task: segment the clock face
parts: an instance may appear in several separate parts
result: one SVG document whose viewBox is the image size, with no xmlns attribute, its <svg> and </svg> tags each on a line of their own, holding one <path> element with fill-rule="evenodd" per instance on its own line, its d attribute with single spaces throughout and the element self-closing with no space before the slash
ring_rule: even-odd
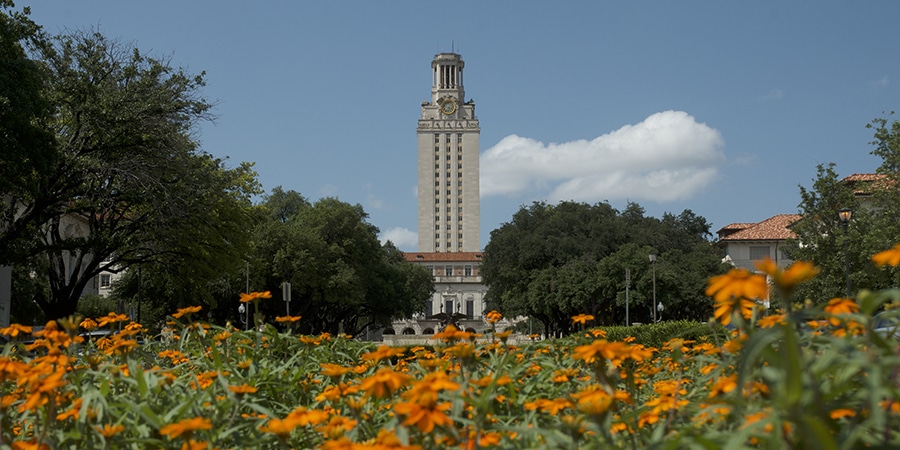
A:
<svg viewBox="0 0 900 450">
<path fill-rule="evenodd" d="M 441 112 L 447 115 L 453 114 L 457 108 L 456 102 L 452 99 L 447 98 L 440 103 Z"/>
</svg>

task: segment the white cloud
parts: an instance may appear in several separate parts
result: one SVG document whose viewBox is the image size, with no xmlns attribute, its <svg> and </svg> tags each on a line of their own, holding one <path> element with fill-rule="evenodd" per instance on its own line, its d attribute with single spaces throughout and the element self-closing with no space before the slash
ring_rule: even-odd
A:
<svg viewBox="0 0 900 450">
<path fill-rule="evenodd" d="M 761 100 L 781 100 L 784 96 L 784 92 L 780 89 L 773 89 L 773 90 L 766 94 L 760 97 Z"/>
<path fill-rule="evenodd" d="M 380 239 L 382 244 L 389 240 L 398 248 L 405 251 L 412 251 L 418 246 L 418 238 L 417 233 L 406 228 L 396 227 L 382 232 Z"/>
<path fill-rule="evenodd" d="M 888 86 L 890 83 L 889 77 L 886 75 L 880 79 L 875 81 L 873 84 L 880 87 Z"/>
<path fill-rule="evenodd" d="M 719 166 L 725 158 L 720 150 L 724 143 L 720 133 L 705 124 L 699 123 L 689 114 L 679 111 L 666 111 L 651 115 L 641 123 L 626 126 L 593 139 L 548 144 L 511 134 L 481 155 L 481 195 L 485 197 L 493 195 L 537 194 L 550 201 L 571 200 L 591 202 L 610 200 L 633 200 L 670 201 L 687 199 L 709 185 L 717 176 Z"/>
</svg>

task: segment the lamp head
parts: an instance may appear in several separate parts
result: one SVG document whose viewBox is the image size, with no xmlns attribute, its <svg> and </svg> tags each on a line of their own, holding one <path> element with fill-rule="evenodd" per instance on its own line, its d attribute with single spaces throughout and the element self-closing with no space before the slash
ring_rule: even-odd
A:
<svg viewBox="0 0 900 450">
<path fill-rule="evenodd" d="M 842 224 L 847 225 L 851 219 L 852 217 L 852 210 L 851 210 L 847 208 L 844 208 L 839 211 L 839 218 Z"/>
</svg>

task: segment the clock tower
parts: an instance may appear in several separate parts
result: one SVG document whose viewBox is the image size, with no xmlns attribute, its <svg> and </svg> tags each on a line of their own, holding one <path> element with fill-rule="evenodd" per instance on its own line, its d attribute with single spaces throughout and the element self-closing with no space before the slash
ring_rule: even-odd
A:
<svg viewBox="0 0 900 450">
<path fill-rule="evenodd" d="M 432 62 L 432 80 L 431 99 L 423 102 L 417 128 L 418 150 L 418 252 L 480 252 L 479 185 L 479 144 L 480 126 L 475 114 L 475 104 L 472 100 L 466 101 L 463 83 L 464 62 L 458 53 L 439 53 Z"/>
</svg>

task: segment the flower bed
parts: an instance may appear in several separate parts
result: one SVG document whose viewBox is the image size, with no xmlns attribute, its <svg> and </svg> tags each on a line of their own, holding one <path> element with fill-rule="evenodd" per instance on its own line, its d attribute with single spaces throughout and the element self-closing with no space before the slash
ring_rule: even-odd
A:
<svg viewBox="0 0 900 450">
<path fill-rule="evenodd" d="M 823 307 L 806 307 L 761 318 L 753 301 L 766 278 L 737 270 L 711 280 L 708 292 L 716 301 L 715 318 L 730 329 L 713 324 L 704 338 L 693 323 L 690 340 L 678 336 L 657 347 L 631 336 L 607 340 L 607 330 L 587 328 L 592 318 L 581 315 L 574 319 L 587 329 L 569 338 L 512 345 L 506 333 L 488 334 L 485 340 L 452 328 L 434 336 L 439 343 L 428 347 L 390 347 L 357 341 L 344 336 L 295 336 L 262 324 L 262 331 L 249 332 L 193 321 L 197 306 L 174 313 L 169 328 L 157 337 L 143 336 L 141 328 L 115 313 L 95 320 L 50 322 L 41 332 L 16 325 L 0 331 L 11 339 L 0 359 L 0 445 L 16 448 L 449 448 L 741 448 L 816 448 L 895 447 L 900 444 L 900 403 L 898 399 L 900 364 L 895 340 L 872 331 L 872 313 L 900 299 L 900 290 L 859 294 L 857 301 L 836 298 Z M 784 293 L 815 274 L 815 268 L 799 263 L 787 269 L 760 265 Z M 114 330 L 106 336 L 85 341 L 79 334 L 85 329 Z M 246 301 L 266 301 L 264 292 L 246 294 Z M 280 318 L 280 322 L 290 325 L 296 318 Z M 639 327 L 644 334 L 657 325 Z M 628 333 L 617 328 L 608 334 Z"/>
</svg>

